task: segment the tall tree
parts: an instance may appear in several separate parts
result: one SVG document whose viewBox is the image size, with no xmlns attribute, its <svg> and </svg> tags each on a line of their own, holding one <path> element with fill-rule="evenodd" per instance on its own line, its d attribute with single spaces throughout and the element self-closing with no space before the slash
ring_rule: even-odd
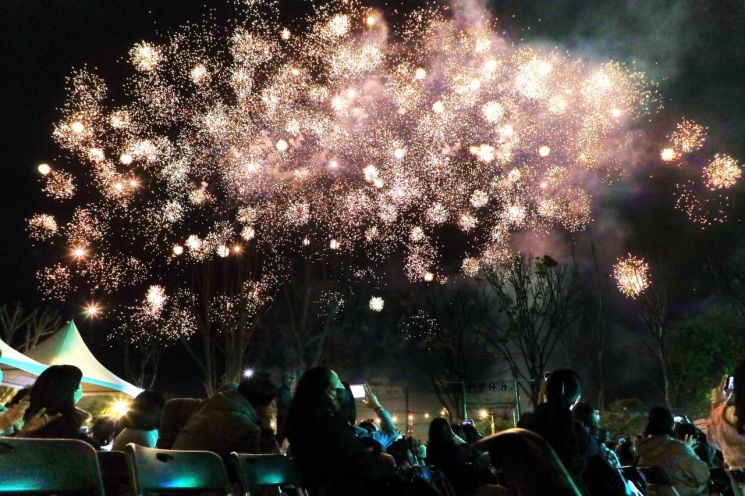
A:
<svg viewBox="0 0 745 496">
<path fill-rule="evenodd" d="M 645 290 L 638 299 L 641 303 L 641 308 L 637 313 L 647 333 L 652 339 L 652 345 L 648 341 L 644 342 L 659 363 L 663 379 L 662 393 L 666 404 L 670 409 L 675 403 L 675 392 L 672 366 L 668 346 L 669 327 L 667 321 L 667 296 L 666 291 L 658 286 L 654 286 Z"/>
<path fill-rule="evenodd" d="M 696 316 L 684 316 L 670 327 L 668 339 L 669 366 L 671 371 L 671 386 L 673 390 L 672 397 L 677 399 L 676 406 L 684 407 L 687 411 L 706 414 L 709 407 L 709 393 L 725 373 L 732 373 L 738 362 L 745 357 L 742 335 L 736 331 L 739 322 L 729 307 L 713 307 Z"/>
<path fill-rule="evenodd" d="M 594 241 L 590 240 L 590 245 L 593 267 L 592 279 L 590 285 L 583 285 L 582 294 L 582 306 L 586 309 L 582 313 L 578 324 L 565 334 L 563 341 L 563 349 L 570 363 L 576 368 L 584 370 L 596 387 L 597 394 L 595 404 L 602 410 L 605 406 L 605 399 L 606 395 L 605 382 L 606 339 L 608 326 L 607 298 L 608 286 L 608 274 L 600 268 Z M 579 271 L 579 266 L 574 249 L 572 254 L 575 269 Z"/>
<path fill-rule="evenodd" d="M 195 268 L 193 275 L 193 290 L 185 294 L 177 309 L 191 311 L 189 318 L 195 323 L 198 347 L 188 338 L 183 340 L 187 350 L 202 372 L 204 388 L 208 395 L 213 394 L 218 383 L 239 382 L 245 367 L 246 354 L 259 322 L 273 302 L 275 283 L 263 280 L 266 272 L 261 255 L 251 243 L 242 253 L 236 256 L 210 260 Z"/>
<path fill-rule="evenodd" d="M 26 311 L 21 304 L 17 303 L 12 305 L 4 304 L 0 309 L 0 332 L 2 332 L 2 338 L 6 343 L 22 352 L 26 352 L 37 345 L 39 341 L 59 330 L 62 322 L 59 313 L 55 310 L 47 308 L 42 309 L 36 308 L 30 311 Z"/>
<path fill-rule="evenodd" d="M 577 274 L 567 266 L 559 264 L 548 256 L 534 258 L 529 255 L 521 254 L 516 256 L 506 266 L 494 268 L 486 273 L 486 279 L 497 304 L 497 312 L 492 315 L 484 329 L 485 338 L 509 364 L 513 375 L 535 406 L 539 401 L 539 389 L 543 375 L 561 339 L 578 321 L 581 311 Z"/>
<path fill-rule="evenodd" d="M 485 342 L 480 328 L 488 317 L 489 303 L 477 289 L 465 282 L 459 285 L 431 288 L 420 296 L 419 310 L 408 317 L 404 324 L 404 331 L 408 337 L 416 342 L 424 354 L 425 366 L 435 393 L 440 402 L 447 408 L 451 418 L 465 418 L 464 405 L 464 394 L 468 384 L 483 379 L 483 375 L 493 364 L 493 355 L 485 351 Z"/>
<path fill-rule="evenodd" d="M 296 276 L 285 282 L 279 295 L 276 307 L 274 323 L 285 339 L 283 343 L 290 368 L 298 375 L 309 368 L 319 365 L 323 361 L 330 338 L 351 326 L 350 316 L 352 312 L 348 310 L 351 295 L 344 288 L 334 284 L 325 265 L 313 263 L 309 260 L 303 260 Z"/>
</svg>

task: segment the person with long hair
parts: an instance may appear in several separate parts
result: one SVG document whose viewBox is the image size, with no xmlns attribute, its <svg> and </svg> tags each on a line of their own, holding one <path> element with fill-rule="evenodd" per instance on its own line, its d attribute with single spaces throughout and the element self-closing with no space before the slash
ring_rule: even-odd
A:
<svg viewBox="0 0 745 496">
<path fill-rule="evenodd" d="M 150 390 L 144 390 L 130 403 L 127 413 L 121 418 L 121 425 L 124 429 L 115 437 L 112 448 L 113 451 L 124 451 L 126 445 L 130 443 L 151 448 L 156 447 L 162 415 L 165 404 L 165 399 L 161 393 Z"/>
<path fill-rule="evenodd" d="M 339 407 L 339 394 L 343 395 L 344 387 L 336 373 L 325 367 L 315 367 L 305 372 L 298 382 L 284 427 L 290 447 L 290 454 L 299 466 L 305 483 L 313 495 L 320 494 L 325 496 L 370 495 L 384 494 L 393 496 L 401 493 L 401 483 L 393 466 L 374 453 L 367 450 L 357 438 L 347 416 L 341 413 Z"/>
<path fill-rule="evenodd" d="M 733 382 L 731 390 L 728 386 L 729 377 L 724 375 L 718 387 L 713 390 L 711 394 L 712 406 L 707 433 L 707 439 L 709 444 L 722 452 L 726 469 L 734 470 L 745 470 L 745 361 L 739 363 L 732 378 Z"/>
<path fill-rule="evenodd" d="M 549 374 L 544 385 L 545 401 L 537 406 L 533 415 L 527 418 L 520 426 L 537 433 L 545 439 L 552 447 L 580 490 L 584 494 L 590 494 L 583 477 L 589 458 L 598 455 L 600 451 L 599 444 L 596 438 L 590 434 L 589 430 L 578 421 L 573 420 L 571 409 L 579 400 L 582 394 L 582 381 L 578 374 L 570 369 L 559 369 Z"/>
<path fill-rule="evenodd" d="M 29 406 L 24 416 L 27 425 L 31 424 L 32 419 L 36 420 L 41 418 L 39 429 L 26 434 L 30 437 L 80 439 L 89 440 L 81 430 L 83 424 L 86 418 L 75 406 L 82 396 L 82 390 L 81 385 L 82 373 L 80 369 L 71 365 L 52 365 L 38 376 L 31 390 L 29 397 Z"/>
</svg>

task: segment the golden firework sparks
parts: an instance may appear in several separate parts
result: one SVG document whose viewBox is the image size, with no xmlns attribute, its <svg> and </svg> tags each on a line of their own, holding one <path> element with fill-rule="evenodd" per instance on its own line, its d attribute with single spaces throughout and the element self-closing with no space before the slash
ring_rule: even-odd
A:
<svg viewBox="0 0 745 496">
<path fill-rule="evenodd" d="M 632 298 L 636 298 L 645 292 L 650 285 L 649 270 L 648 264 L 642 259 L 633 256 L 629 254 L 627 257 L 619 259 L 614 266 L 613 272 L 619 291 L 626 296 Z"/>
<path fill-rule="evenodd" d="M 709 164 L 703 169 L 703 179 L 706 186 L 711 190 L 724 189 L 734 186 L 742 176 L 742 167 L 736 160 L 729 156 L 721 154 L 717 154 Z"/>
</svg>

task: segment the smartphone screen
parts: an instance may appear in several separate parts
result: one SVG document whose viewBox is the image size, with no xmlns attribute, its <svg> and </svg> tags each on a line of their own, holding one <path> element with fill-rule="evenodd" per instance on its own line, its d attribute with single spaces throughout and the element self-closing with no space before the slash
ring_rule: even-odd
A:
<svg viewBox="0 0 745 496">
<path fill-rule="evenodd" d="M 683 422 L 684 421 L 684 417 L 675 415 L 677 416 L 673 416 L 674 422 L 679 423 Z"/>
<path fill-rule="evenodd" d="M 357 385 L 350 385 L 353 397 L 357 399 L 366 397 L 364 385 L 363 384 L 359 384 Z"/>
<path fill-rule="evenodd" d="M 729 376 L 727 382 L 727 390 L 729 391 L 733 391 L 734 389 L 734 376 Z"/>
</svg>

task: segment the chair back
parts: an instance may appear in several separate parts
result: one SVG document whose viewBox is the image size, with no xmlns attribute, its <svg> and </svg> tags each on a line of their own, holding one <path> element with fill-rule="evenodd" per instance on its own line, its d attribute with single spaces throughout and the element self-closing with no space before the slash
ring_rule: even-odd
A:
<svg viewBox="0 0 745 496">
<path fill-rule="evenodd" d="M 230 461 L 238 478 L 243 495 L 249 495 L 251 491 L 262 488 L 279 487 L 283 489 L 293 489 L 298 496 L 303 496 L 307 494 L 303 487 L 302 480 L 298 467 L 288 457 L 278 454 L 240 454 L 233 451 L 230 455 Z"/>
<path fill-rule="evenodd" d="M 480 440 L 475 445 L 489 451 L 493 465 L 502 470 L 502 475 L 507 486 L 518 496 L 524 496 L 540 494 L 550 494 L 554 496 L 580 496 L 581 494 L 572 478 L 568 473 L 551 446 L 539 435 L 531 431 L 519 428 L 506 430 Z"/>
<path fill-rule="evenodd" d="M 646 493 L 646 482 L 644 478 L 637 468 L 638 467 L 631 465 L 621 467 L 622 473 L 625 479 L 634 484 L 637 489 L 642 493 Z"/>
<path fill-rule="evenodd" d="M 97 451 L 98 462 L 101 472 L 104 488 L 107 496 L 111 496 L 121 494 L 130 494 L 132 490 L 130 476 L 130 468 L 126 453 L 122 451 Z"/>
<path fill-rule="evenodd" d="M 139 496 L 146 493 L 181 492 L 190 492 L 215 491 L 228 496 L 232 494 L 224 466 L 220 457 L 214 453 L 206 451 L 178 451 L 143 447 L 131 443 L 126 446 L 126 451 L 130 464 L 130 474 L 135 494 Z"/>
<path fill-rule="evenodd" d="M 103 485 L 95 450 L 88 444 L 80 440 L 58 439 L 0 438 L 0 494 L 8 493 L 19 494 L 27 493 L 44 494 L 65 492 L 104 496 Z"/>
<path fill-rule="evenodd" d="M 637 467 L 638 470 L 645 482 L 647 494 L 653 496 L 679 496 L 679 493 L 675 487 L 673 482 L 667 473 L 660 467 L 652 466 L 654 467 Z"/>
</svg>

